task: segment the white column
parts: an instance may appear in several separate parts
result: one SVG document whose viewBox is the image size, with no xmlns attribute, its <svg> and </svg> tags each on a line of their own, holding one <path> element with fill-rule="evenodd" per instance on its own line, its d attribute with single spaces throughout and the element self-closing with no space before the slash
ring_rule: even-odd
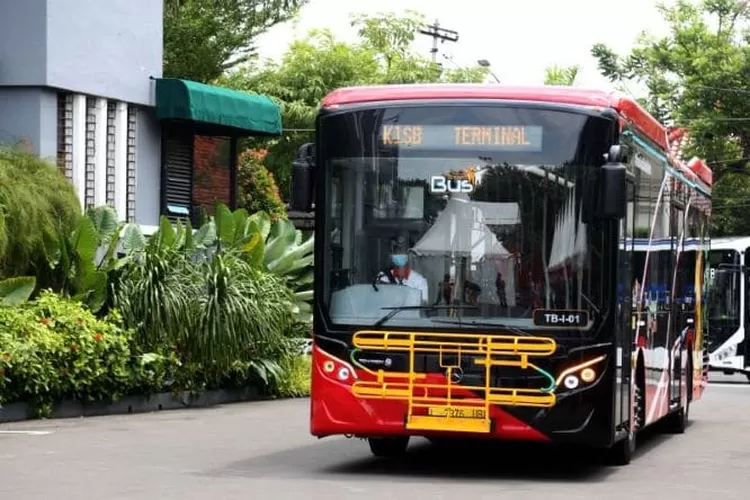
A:
<svg viewBox="0 0 750 500">
<path fill-rule="evenodd" d="M 82 207 L 86 207 L 86 114 L 87 112 L 85 95 L 75 94 L 73 97 L 73 127 L 72 140 L 73 144 L 72 151 L 72 179 Z"/>
<path fill-rule="evenodd" d="M 94 179 L 95 185 L 94 194 L 95 206 L 101 206 L 106 204 L 107 178 L 107 100 L 102 98 L 96 99 L 96 118 L 95 141 L 95 174 Z"/>
<path fill-rule="evenodd" d="M 127 220 L 127 145 L 128 135 L 127 104 L 123 102 L 118 102 L 116 107 L 115 122 L 115 191 L 114 196 L 115 202 L 115 206 L 118 216 L 121 221 Z"/>
</svg>

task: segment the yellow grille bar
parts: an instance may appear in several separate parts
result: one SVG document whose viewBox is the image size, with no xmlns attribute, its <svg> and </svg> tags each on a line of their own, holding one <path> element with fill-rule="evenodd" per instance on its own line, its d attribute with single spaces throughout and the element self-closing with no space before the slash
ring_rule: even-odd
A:
<svg viewBox="0 0 750 500">
<path fill-rule="evenodd" d="M 410 399 L 414 407 L 425 406 L 421 403 L 432 405 L 441 405 L 458 404 L 467 406 L 482 405 L 486 403 L 516 406 L 548 407 L 554 405 L 556 396 L 552 393 L 545 393 L 537 389 L 511 388 L 487 388 L 487 386 L 480 386 L 444 384 L 429 384 L 387 383 L 381 384 L 377 382 L 357 381 L 352 388 L 354 395 L 364 399 L 382 399 L 399 400 Z M 434 396 L 413 396 L 413 390 L 435 389 L 440 390 L 447 389 L 448 385 L 471 391 L 485 392 L 485 398 L 454 398 Z"/>
<path fill-rule="evenodd" d="M 408 353 L 408 372 L 396 372 L 362 368 L 376 377 L 374 381 L 358 380 L 351 389 L 356 396 L 365 399 L 404 400 L 408 402 L 406 428 L 412 430 L 487 433 L 491 432 L 490 405 L 549 407 L 555 405 L 554 379 L 528 359 L 551 356 L 558 349 L 554 339 L 542 337 L 503 335 L 399 332 L 364 330 L 354 333 L 353 344 L 357 350 L 363 350 Z M 491 387 L 491 370 L 492 366 L 507 366 L 543 372 L 552 380 L 548 390 L 539 389 Z M 427 383 L 427 373 L 415 372 L 415 355 L 430 353 L 437 354 L 440 367 L 446 370 L 445 383 Z M 485 367 L 484 385 L 462 385 L 452 382 L 454 372 L 462 372 L 462 359 L 467 356 L 471 357 L 471 363 Z M 476 393 L 479 397 L 465 399 L 463 390 Z M 463 393 L 457 397 L 455 389 L 460 389 Z"/>
<path fill-rule="evenodd" d="M 549 356 L 553 354 L 557 347 L 554 339 L 543 337 L 497 335 L 393 332 L 362 330 L 355 333 L 353 339 L 353 343 L 356 348 L 364 350 L 382 350 L 394 352 L 405 352 L 416 348 L 420 353 L 437 352 L 447 349 L 459 351 L 465 354 L 483 354 L 489 351 L 494 355 L 505 354 L 526 354 L 532 356 Z M 460 341 L 455 340 L 460 337 Z"/>
</svg>

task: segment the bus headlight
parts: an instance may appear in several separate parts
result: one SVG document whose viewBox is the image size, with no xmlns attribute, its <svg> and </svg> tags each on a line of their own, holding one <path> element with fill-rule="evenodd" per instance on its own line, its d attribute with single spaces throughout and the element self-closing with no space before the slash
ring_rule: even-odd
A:
<svg viewBox="0 0 750 500">
<path fill-rule="evenodd" d="M 573 390 L 580 387 L 594 383 L 598 378 L 602 371 L 601 364 L 607 357 L 603 355 L 567 368 L 560 373 L 556 380 L 556 387 L 562 386 L 568 390 Z"/>
<path fill-rule="evenodd" d="M 572 375 L 572 374 L 565 377 L 563 383 L 564 381 L 564 385 L 567 389 L 572 390 L 578 387 L 579 385 L 579 378 L 575 375 Z"/>
<path fill-rule="evenodd" d="M 596 373 L 594 369 L 588 367 L 581 370 L 580 375 L 582 381 L 586 383 L 590 383 L 594 381 L 596 377 Z"/>
<path fill-rule="evenodd" d="M 314 349 L 313 354 L 313 361 L 318 363 L 318 365 L 322 370 L 325 375 L 341 382 L 352 382 L 357 379 L 357 375 L 352 366 L 348 363 L 319 349 Z"/>
</svg>

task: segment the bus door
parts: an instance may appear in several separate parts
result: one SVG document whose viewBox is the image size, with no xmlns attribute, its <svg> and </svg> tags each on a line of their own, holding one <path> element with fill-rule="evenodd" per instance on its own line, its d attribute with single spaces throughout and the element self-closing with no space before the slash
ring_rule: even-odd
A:
<svg viewBox="0 0 750 500">
<path fill-rule="evenodd" d="M 680 403 L 682 384 L 683 380 L 682 373 L 683 353 L 681 348 L 674 351 L 675 343 L 689 326 L 694 317 L 691 297 L 685 293 L 694 271 L 695 261 L 695 252 L 691 247 L 685 248 L 684 239 L 689 237 L 686 230 L 684 207 L 677 203 L 673 202 L 671 208 L 671 223 L 672 247 L 674 259 L 674 280 L 671 287 L 671 298 L 670 325 L 667 343 L 665 347 L 671 362 L 671 369 L 669 387 L 669 401 L 671 405 Z"/>
<path fill-rule="evenodd" d="M 618 285 L 617 318 L 615 346 L 616 350 L 615 413 L 615 426 L 630 421 L 631 381 L 632 356 L 635 339 L 635 326 L 636 316 L 633 307 L 635 303 L 633 299 L 634 287 L 633 257 L 634 251 L 635 207 L 635 189 L 633 179 L 629 178 L 627 184 L 627 195 L 628 205 L 626 217 L 621 220 L 618 259 Z"/>
</svg>

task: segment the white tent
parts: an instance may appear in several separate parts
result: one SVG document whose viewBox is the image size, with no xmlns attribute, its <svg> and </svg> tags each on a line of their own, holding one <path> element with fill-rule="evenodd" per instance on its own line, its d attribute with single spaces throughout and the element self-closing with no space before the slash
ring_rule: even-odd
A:
<svg viewBox="0 0 750 500">
<path fill-rule="evenodd" d="M 457 257 L 470 257 L 475 262 L 485 258 L 511 257 L 511 253 L 506 249 L 487 226 L 487 224 L 500 225 L 514 225 L 520 223 L 519 209 L 517 203 L 493 203 L 472 201 L 453 196 L 449 201 L 433 225 L 411 250 L 418 255 L 443 255 Z"/>
</svg>

